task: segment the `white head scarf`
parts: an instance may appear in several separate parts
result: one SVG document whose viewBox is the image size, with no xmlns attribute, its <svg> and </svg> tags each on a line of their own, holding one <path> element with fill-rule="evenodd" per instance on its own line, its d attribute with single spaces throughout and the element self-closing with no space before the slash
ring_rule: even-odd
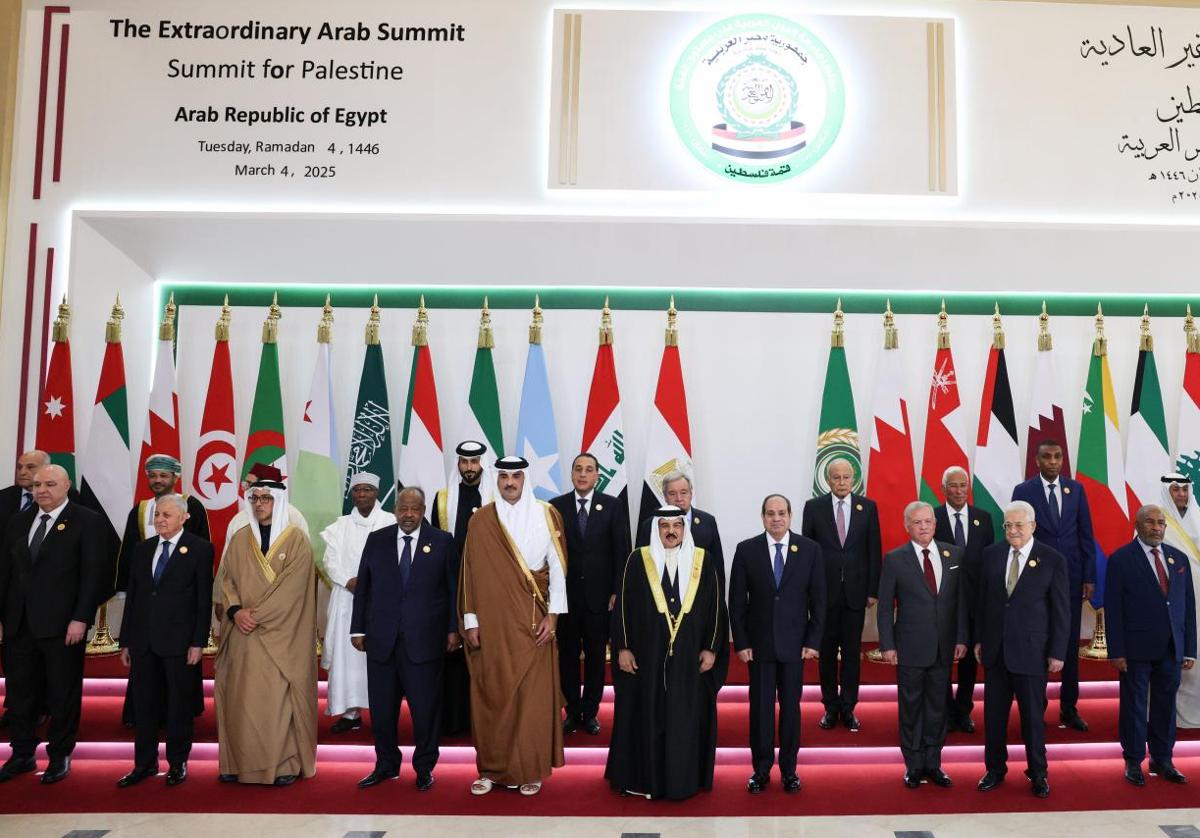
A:
<svg viewBox="0 0 1200 838">
<path fill-rule="evenodd" d="M 685 514 L 681 517 L 684 522 L 684 531 L 676 559 L 677 579 L 681 599 L 685 598 L 689 587 L 692 567 L 695 556 L 694 544 L 688 522 L 689 515 Z M 650 550 L 655 563 L 656 571 L 660 579 L 666 566 L 667 550 L 662 543 L 658 528 L 658 522 L 680 516 L 662 516 L 657 514 L 651 519 Z M 678 507 L 664 506 L 658 512 L 678 511 Z"/>
<path fill-rule="evenodd" d="M 256 492 L 261 494 L 261 490 L 265 488 L 269 490 L 274 499 L 273 512 L 269 535 L 269 547 L 273 547 L 283 532 L 289 525 L 289 513 L 288 490 L 284 487 L 277 488 L 273 487 L 253 486 L 246 491 L 245 502 L 249 523 L 257 543 L 261 546 L 262 540 L 261 528 L 257 519 L 251 499 L 251 495 Z"/>
<path fill-rule="evenodd" d="M 1170 545 L 1176 547 L 1190 556 L 1193 561 L 1200 561 L 1200 508 L 1197 504 L 1194 491 L 1190 491 L 1186 514 L 1181 516 L 1170 492 L 1171 482 L 1163 482 L 1161 490 L 1161 498 L 1160 505 L 1164 512 L 1168 525 L 1164 540 Z"/>
<path fill-rule="evenodd" d="M 509 473 L 524 472 L 526 476 L 521 495 L 516 504 L 511 504 L 501 496 L 497 486 L 495 506 L 501 524 L 511 537 L 522 557 L 531 570 L 540 569 L 551 547 L 551 535 L 542 505 L 534 497 L 532 484 L 528 477 L 527 468 L 497 468 L 497 472 Z"/>
</svg>

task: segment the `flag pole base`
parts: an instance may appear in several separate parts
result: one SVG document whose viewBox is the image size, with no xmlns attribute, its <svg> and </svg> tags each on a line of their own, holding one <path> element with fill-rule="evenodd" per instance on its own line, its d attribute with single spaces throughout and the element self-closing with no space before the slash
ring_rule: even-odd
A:
<svg viewBox="0 0 1200 838">
<path fill-rule="evenodd" d="M 217 644 L 210 626 L 205 646 L 202 653 L 202 655 L 211 657 L 216 654 L 218 650 Z"/>
<path fill-rule="evenodd" d="M 107 601 L 99 607 L 95 629 L 92 637 L 86 645 L 85 652 L 86 656 L 103 656 L 115 654 L 120 651 L 120 645 L 112 638 L 107 621 Z"/>
<path fill-rule="evenodd" d="M 1078 652 L 1081 659 L 1104 660 L 1108 659 L 1108 652 L 1103 607 L 1095 612 L 1096 620 L 1092 643 Z"/>
</svg>

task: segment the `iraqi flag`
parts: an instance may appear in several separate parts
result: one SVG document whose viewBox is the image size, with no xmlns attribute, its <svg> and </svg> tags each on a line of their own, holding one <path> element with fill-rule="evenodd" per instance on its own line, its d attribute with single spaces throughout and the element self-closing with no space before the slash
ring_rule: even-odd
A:
<svg viewBox="0 0 1200 838">
<path fill-rule="evenodd" d="M 599 477 L 596 490 L 621 498 L 622 503 L 627 503 L 627 478 L 625 464 L 625 445 L 621 404 L 614 358 L 611 313 L 606 302 L 602 315 L 600 338 L 586 410 L 580 451 L 589 452 L 599 460 Z"/>
<path fill-rule="evenodd" d="M 1148 504 L 1158 504 L 1161 500 L 1162 476 L 1174 470 L 1168 444 L 1162 395 L 1153 352 L 1153 341 L 1149 331 L 1149 318 L 1147 313 L 1144 317 L 1128 430 L 1125 475 L 1129 515 L 1132 520 L 1141 506 Z"/>
<path fill-rule="evenodd" d="M 1032 392 L 1028 425 L 1025 464 L 1025 478 L 1031 478 L 1039 473 L 1036 457 L 1038 445 L 1047 440 L 1054 440 L 1061 445 L 1063 456 L 1061 475 L 1071 477 L 1071 471 L 1061 390 L 1053 358 L 1052 340 L 1048 328 L 1048 317 L 1043 304 L 1037 354 L 1032 379 Z"/>
<path fill-rule="evenodd" d="M 989 355 L 981 403 L 973 473 L 973 502 L 991 515 L 997 540 L 1003 537 L 1003 509 L 1017 484 L 1022 481 L 1015 415 L 1007 367 L 1002 333 L 998 331 Z"/>
<path fill-rule="evenodd" d="M 873 403 L 872 440 L 868 456 L 868 472 L 867 495 L 876 502 L 879 513 L 883 552 L 893 549 L 909 539 L 903 520 L 904 507 L 916 498 L 917 487 L 907 403 L 902 391 L 904 375 L 890 309 L 885 317 L 885 345 L 878 364 Z"/>
<path fill-rule="evenodd" d="M 49 455 L 52 463 L 64 467 L 72 483 L 75 483 L 75 445 L 74 422 L 75 417 L 71 357 L 69 338 L 69 316 L 64 299 L 58 318 L 53 325 L 53 342 L 46 379 L 39 400 L 36 430 L 36 447 Z M 128 472 L 128 462 L 124 467 Z"/>
<path fill-rule="evenodd" d="M 437 492 L 445 486 L 446 476 L 444 451 L 434 371 L 427 334 L 428 326 L 428 315 L 422 298 L 413 330 L 412 341 L 414 348 L 406 405 L 399 468 L 399 483 L 403 486 L 418 486 L 424 491 L 426 499 L 426 516 L 431 521 Z"/>
<path fill-rule="evenodd" d="M 967 470 L 969 465 L 966 453 L 966 416 L 962 407 L 948 332 L 943 329 L 939 334 L 939 345 L 934 362 L 929 391 L 921 473 L 920 499 L 935 506 L 946 502 L 942 481 L 945 470 L 953 465 Z"/>
<path fill-rule="evenodd" d="M 673 327 L 674 317 L 673 301 L 668 316 L 667 342 L 662 356 L 651 416 L 646 453 L 646 466 L 638 522 L 650 517 L 654 511 L 665 504 L 662 482 L 664 477 L 672 471 L 681 471 L 691 477 L 693 473 L 692 452 L 686 395 L 676 332 Z"/>
<path fill-rule="evenodd" d="M 152 454 L 165 454 L 179 460 L 181 456 L 178 398 L 174 352 L 174 327 L 172 310 L 160 333 L 155 368 L 143 438 L 140 449 L 139 469 Z M 148 500 L 153 494 L 146 480 L 138 480 L 136 487 L 135 501 Z"/>
<path fill-rule="evenodd" d="M 237 513 L 240 487 L 236 462 L 235 420 L 233 387 L 228 339 L 228 310 L 226 306 L 218 323 L 213 359 L 201 423 L 200 435 L 190 482 L 192 492 L 205 508 L 209 519 L 210 540 L 213 544 L 215 561 L 219 563 L 223 553 L 225 539 L 230 522 Z"/>
</svg>

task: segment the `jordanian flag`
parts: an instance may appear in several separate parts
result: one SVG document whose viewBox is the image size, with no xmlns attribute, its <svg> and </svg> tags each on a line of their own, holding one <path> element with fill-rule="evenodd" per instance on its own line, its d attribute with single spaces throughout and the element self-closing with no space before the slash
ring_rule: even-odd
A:
<svg viewBox="0 0 1200 838">
<path fill-rule="evenodd" d="M 904 527 L 903 510 L 916 496 L 916 478 L 907 405 L 902 389 L 904 376 L 892 314 L 889 307 L 885 319 L 885 344 L 878 364 L 873 405 L 873 437 L 869 454 L 867 495 L 876 502 L 879 513 L 883 551 L 888 551 L 904 543 L 909 537 Z"/>
<path fill-rule="evenodd" d="M 222 558 L 228 526 L 238 511 L 240 488 L 236 463 L 236 450 L 234 400 L 229 343 L 229 311 L 227 302 L 217 323 L 213 359 L 201 423 L 200 435 L 191 480 L 192 493 L 206 509 L 216 563 Z"/>
<path fill-rule="evenodd" d="M 1147 313 L 1143 318 L 1143 326 L 1128 431 L 1125 474 L 1129 515 L 1132 521 L 1141 505 L 1160 503 L 1162 486 L 1161 476 L 1173 471 L 1172 459 L 1169 452 L 1162 395 L 1153 352 L 1153 341 L 1149 331 L 1149 318 Z"/>
<path fill-rule="evenodd" d="M 342 514 L 348 514 L 353 507 L 350 491 L 349 478 L 358 472 L 368 472 L 380 478 L 379 501 L 386 510 L 394 507 L 395 481 L 391 426 L 382 344 L 376 342 L 367 344 L 362 368 L 345 477 Z"/>
<path fill-rule="evenodd" d="M 860 493 L 862 489 L 862 467 L 854 401 L 844 346 L 843 318 L 840 305 L 835 313 L 835 323 L 828 360 L 820 413 L 813 484 L 813 497 L 821 496 L 830 492 L 825 473 L 829 463 L 835 459 L 846 459 L 853 465 L 854 475 L 853 492 Z"/>
<path fill-rule="evenodd" d="M 663 478 L 672 471 L 681 471 L 690 476 L 693 472 L 692 453 L 686 394 L 675 325 L 676 311 L 672 300 L 668 313 L 668 325 L 664 350 L 661 360 L 652 413 L 646 451 L 646 469 L 638 520 L 644 520 L 665 503 L 662 484 Z"/>
<path fill-rule="evenodd" d="M 105 349 L 86 448 L 81 457 L 81 497 L 85 506 L 104 513 L 106 538 L 114 550 L 118 547 L 133 496 L 130 469 L 130 447 L 126 382 L 121 339 L 120 320 L 123 315 L 118 302 L 107 325 Z"/>
<path fill-rule="evenodd" d="M 428 340 L 428 315 L 422 298 L 413 330 L 412 341 L 414 348 L 405 413 L 399 468 L 399 483 L 404 486 L 418 486 L 425 492 L 427 506 L 426 514 L 430 521 L 437 491 L 445 486 L 446 476 L 443 444 L 434 371 Z"/>
<path fill-rule="evenodd" d="M 277 332 L 278 308 L 273 304 L 271 314 L 264 325 L 263 339 L 258 376 L 252 408 L 245 455 L 243 459 L 241 478 L 245 478 L 256 464 L 262 463 L 276 467 L 286 478 L 287 474 L 286 450 L 279 368 L 278 348 L 276 341 Z"/>
<path fill-rule="evenodd" d="M 929 391 L 921 473 L 920 499 L 935 506 L 945 502 L 942 480 L 945 470 L 953 465 L 967 469 L 965 414 L 962 408 L 954 363 L 949 343 L 949 335 L 945 325 L 945 308 L 940 317 L 939 343 L 934 362 Z"/>
<path fill-rule="evenodd" d="M 972 483 L 974 503 L 991 515 L 997 540 L 1003 537 L 1003 509 L 1011 496 L 1013 488 L 1021 481 L 1020 455 L 1012 396 L 1007 367 L 1002 333 L 998 331 L 989 354 L 981 403 Z"/>
<path fill-rule="evenodd" d="M 491 331 L 489 310 L 486 298 L 480 320 L 479 334 L 467 402 L 468 408 L 459 440 L 477 440 L 487 445 L 489 450 L 483 457 L 483 464 L 487 466 L 505 455 L 501 413 L 497 379 L 493 356 L 494 339 Z M 452 479 L 458 480 L 457 466 L 451 468 Z"/>
<path fill-rule="evenodd" d="M 75 483 L 75 463 L 74 406 L 71 357 L 69 339 L 69 310 L 64 299 L 53 327 L 53 342 L 46 379 L 41 393 L 36 430 L 36 447 L 49 455 L 52 463 L 64 467 L 72 483 Z"/>
<path fill-rule="evenodd" d="M 304 407 L 300 429 L 299 451 L 288 499 L 304 517 L 313 536 L 321 532 L 342 514 L 343 491 L 343 475 L 337 460 L 338 452 L 332 382 L 330 335 L 332 316 L 318 328 L 318 351 L 310 388 Z M 311 541 L 317 568 L 324 574 L 323 556 L 326 545 L 323 538 L 313 537 Z M 389 456 L 389 484 L 381 483 L 381 490 L 391 485 Z"/>
<path fill-rule="evenodd" d="M 597 490 L 619 498 L 623 504 L 627 503 L 628 484 L 625 465 L 625 445 L 621 404 L 615 365 L 611 316 L 606 300 L 602 315 L 599 343 L 586 410 L 580 452 L 590 452 L 599 462 L 599 477 Z"/>
</svg>

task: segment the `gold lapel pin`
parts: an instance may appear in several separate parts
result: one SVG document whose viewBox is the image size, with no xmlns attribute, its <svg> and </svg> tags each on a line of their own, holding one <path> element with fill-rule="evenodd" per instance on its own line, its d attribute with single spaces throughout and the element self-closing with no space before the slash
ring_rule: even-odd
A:
<svg viewBox="0 0 1200 838">
<path fill-rule="evenodd" d="M 471 511 L 472 511 L 472 513 L 476 512 L 478 509 L 478 507 L 473 507 Z"/>
<path fill-rule="evenodd" d="M 856 510 L 861 512 L 864 508 L 862 504 L 856 504 L 855 508 Z"/>
<path fill-rule="evenodd" d="M 1065 494 L 1069 494 L 1072 492 L 1071 491 L 1070 487 L 1063 487 L 1063 493 Z"/>
<path fill-rule="evenodd" d="M 1176 561 L 1172 557 L 1168 557 L 1167 562 L 1168 560 L 1168 564 L 1174 564 L 1175 562 Z"/>
<path fill-rule="evenodd" d="M 980 526 L 980 522 L 978 519 L 974 519 L 973 522 L 973 526 L 977 526 L 976 527 Z"/>
<path fill-rule="evenodd" d="M 66 524 L 64 523 L 59 523 L 56 528 L 58 531 L 62 531 L 66 529 Z"/>
<path fill-rule="evenodd" d="M 943 550 L 943 555 L 944 557 L 948 557 L 950 556 L 950 552 L 947 550 Z"/>
<path fill-rule="evenodd" d="M 1028 563 L 1028 567 L 1033 568 L 1034 568 L 1038 565 L 1038 561 L 1035 559 L 1031 559 Z"/>
<path fill-rule="evenodd" d="M 698 516 L 694 516 L 694 525 L 698 525 L 700 524 L 700 520 Z"/>
<path fill-rule="evenodd" d="M 790 546 L 790 551 L 794 553 L 799 551 L 798 550 L 798 546 L 794 544 Z"/>
<path fill-rule="evenodd" d="M 425 553 L 431 553 L 431 548 L 429 544 L 423 546 L 422 551 Z"/>
<path fill-rule="evenodd" d="M 601 511 L 604 507 L 600 504 L 595 504 L 595 507 L 594 507 L 596 511 Z"/>
<path fill-rule="evenodd" d="M 286 553 L 281 552 L 279 555 L 279 559 L 282 561 L 286 559 Z"/>
<path fill-rule="evenodd" d="M 178 551 L 182 554 L 187 554 L 189 550 L 190 549 L 186 546 L 181 546 Z"/>
</svg>

